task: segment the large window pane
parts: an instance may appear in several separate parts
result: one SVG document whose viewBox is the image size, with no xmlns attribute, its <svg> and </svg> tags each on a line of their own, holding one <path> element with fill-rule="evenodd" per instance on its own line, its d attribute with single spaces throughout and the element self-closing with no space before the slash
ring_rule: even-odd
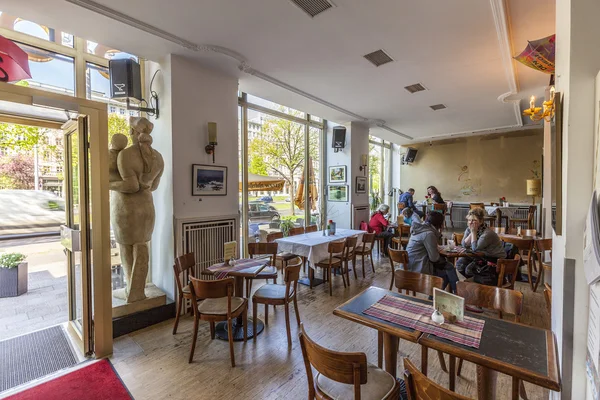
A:
<svg viewBox="0 0 600 400">
<path fill-rule="evenodd" d="M 371 209 L 375 211 L 382 201 L 381 194 L 382 186 L 382 175 L 381 166 L 382 148 L 380 145 L 369 143 L 369 192 Z"/>
<path fill-rule="evenodd" d="M 274 103 L 268 100 L 263 99 L 259 97 L 248 94 L 247 97 L 247 102 L 250 103 L 259 105 L 263 107 L 267 108 L 287 114 L 300 118 L 306 118 L 306 113 L 284 106 Z"/>
<path fill-rule="evenodd" d="M 17 43 L 24 51 L 28 53 L 30 70 L 32 77 L 19 83 L 28 86 L 57 93 L 69 95 L 73 96 L 75 85 L 74 60 L 70 57 L 23 44 Z"/>
<path fill-rule="evenodd" d="M 87 40 L 86 43 L 86 50 L 89 54 L 93 54 L 110 60 L 113 59 L 126 59 L 130 58 L 137 61 L 138 57 L 134 55 L 102 45 L 92 41 Z"/>
<path fill-rule="evenodd" d="M 309 139 L 310 157 L 311 163 L 309 167 L 309 204 L 311 211 L 311 219 L 310 224 L 317 224 L 321 230 L 323 220 L 323 216 L 321 214 L 321 205 L 323 201 L 323 195 L 321 192 L 321 181 L 320 177 L 321 171 L 321 144 L 322 130 L 311 126 L 309 133 Z"/>
<path fill-rule="evenodd" d="M 68 33 L 59 31 L 34 22 L 25 20 L 5 13 L 0 11 L 0 27 L 32 36 L 41 39 L 52 42 L 72 48 L 74 42 L 73 35 Z"/>
</svg>

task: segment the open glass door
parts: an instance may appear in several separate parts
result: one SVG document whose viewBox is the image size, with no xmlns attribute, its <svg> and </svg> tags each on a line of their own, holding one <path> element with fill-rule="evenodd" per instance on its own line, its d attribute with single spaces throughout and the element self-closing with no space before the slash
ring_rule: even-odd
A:
<svg viewBox="0 0 600 400">
<path fill-rule="evenodd" d="M 66 223 L 61 228 L 61 242 L 65 249 L 67 261 L 69 312 L 69 328 L 84 354 L 89 355 L 93 352 L 93 344 L 91 267 L 92 263 L 91 244 L 91 222 L 90 215 L 91 203 L 90 194 L 88 117 L 80 116 L 75 120 L 70 121 L 63 125 L 64 139 L 64 183 L 66 218 Z"/>
</svg>

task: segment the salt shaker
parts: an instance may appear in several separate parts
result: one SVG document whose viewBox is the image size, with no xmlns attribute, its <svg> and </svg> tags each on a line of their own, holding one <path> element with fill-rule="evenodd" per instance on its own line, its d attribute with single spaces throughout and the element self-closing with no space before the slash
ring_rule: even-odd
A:
<svg viewBox="0 0 600 400">
<path fill-rule="evenodd" d="M 440 325 L 444 323 L 445 319 L 442 313 L 441 314 L 437 308 L 433 313 L 432 312 L 431 318 L 433 322 Z"/>
</svg>

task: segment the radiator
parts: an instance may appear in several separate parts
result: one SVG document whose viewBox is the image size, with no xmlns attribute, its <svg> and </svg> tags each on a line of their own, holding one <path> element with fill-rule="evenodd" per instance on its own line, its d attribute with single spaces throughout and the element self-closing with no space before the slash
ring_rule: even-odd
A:
<svg viewBox="0 0 600 400">
<path fill-rule="evenodd" d="M 370 214 L 370 210 L 369 205 L 357 205 L 353 206 L 352 215 L 352 229 L 356 229 L 356 230 L 360 229 L 360 223 L 363 221 L 367 223 L 369 222 Z"/>
<path fill-rule="evenodd" d="M 452 210 L 452 218 L 454 223 L 454 227 L 457 228 L 466 229 L 467 225 L 466 217 L 469 210 L 469 203 L 460 204 L 462 203 L 454 203 Z M 528 216 L 529 206 L 519 206 L 514 215 L 513 218 L 520 219 L 526 219 Z M 538 205 L 538 209 L 534 221 L 534 228 L 539 231 L 538 220 L 537 215 L 539 215 L 540 208 Z M 516 224 L 522 226 L 522 228 L 527 228 L 526 223 Z M 450 222 L 447 218 L 447 224 L 450 224 Z"/>
</svg>

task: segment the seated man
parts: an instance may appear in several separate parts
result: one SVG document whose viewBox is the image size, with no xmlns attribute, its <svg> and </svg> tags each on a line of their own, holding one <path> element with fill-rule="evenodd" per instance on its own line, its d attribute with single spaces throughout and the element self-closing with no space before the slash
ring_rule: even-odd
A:
<svg viewBox="0 0 600 400">
<path fill-rule="evenodd" d="M 423 212 L 420 210 L 418 210 L 414 203 L 413 198 L 415 191 L 413 188 L 409 188 L 406 192 L 402 193 L 399 199 L 399 202 L 403 202 L 407 208 L 409 208 L 421 218 L 425 217 L 424 216 Z"/>
<path fill-rule="evenodd" d="M 388 231 L 389 223 L 385 216 L 389 211 L 389 206 L 385 204 L 381 204 L 378 210 L 372 216 L 369 222 L 369 231 L 375 233 L 376 237 L 384 239 L 384 245 L 382 250 L 384 256 L 387 256 L 388 254 L 387 250 L 389 246 L 394 233 Z"/>
</svg>

